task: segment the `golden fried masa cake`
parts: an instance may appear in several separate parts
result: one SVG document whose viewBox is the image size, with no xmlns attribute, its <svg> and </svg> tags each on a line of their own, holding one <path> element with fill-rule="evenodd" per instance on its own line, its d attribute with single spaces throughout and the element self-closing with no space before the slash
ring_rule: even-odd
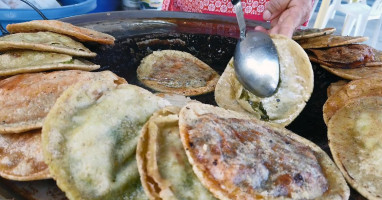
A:
<svg viewBox="0 0 382 200">
<path fill-rule="evenodd" d="M 361 44 L 350 44 L 341 46 L 322 49 L 308 49 L 309 57 L 312 62 L 319 63 L 321 67 L 333 74 L 343 78 L 352 80 L 369 77 L 376 76 L 380 76 L 382 73 L 382 59 L 381 52 L 367 45 Z"/>
<path fill-rule="evenodd" d="M 178 121 L 179 107 L 166 107 L 154 113 L 142 129 L 137 148 L 137 159 L 138 167 L 141 177 L 141 181 L 147 195 L 152 199 L 187 199 L 191 200 L 196 199 L 201 199 L 206 200 L 211 199 L 215 199 L 211 193 L 202 185 L 194 173 L 191 166 L 188 161 L 187 157 L 180 139 Z"/>
<path fill-rule="evenodd" d="M 51 178 L 48 168 L 44 161 L 41 146 L 41 129 L 32 131 L 18 134 L 6 135 L 0 135 L 0 176 L 7 179 L 21 181 L 26 181 L 46 179 Z"/>
<path fill-rule="evenodd" d="M 357 36 L 356 37 L 350 36 L 328 35 L 324 35 L 324 36 L 315 37 L 311 38 L 303 39 L 297 41 L 301 46 L 301 47 L 305 49 L 322 48 L 332 47 L 357 43 L 360 43 L 368 40 L 368 38 L 367 37 Z"/>
<path fill-rule="evenodd" d="M 80 81 L 88 81 L 101 74 L 107 77 L 113 78 L 117 80 L 125 82 L 125 81 L 109 71 L 101 72 L 89 72 L 74 70 L 68 70 L 66 71 L 58 71 L 47 73 L 36 73 L 16 75 L 2 80 L 0 80 L 0 134 L 15 133 L 19 133 L 34 129 L 41 128 L 44 119 L 56 100 L 61 94 L 65 90 L 70 86 Z"/>
<path fill-rule="evenodd" d="M 323 61 L 330 62 L 349 64 L 356 62 L 366 62 L 374 60 L 374 53 L 373 48 L 367 45 L 363 44 L 348 44 L 350 45 L 345 45 L 334 47 L 318 49 L 307 49 L 310 51 L 315 55 L 316 55 L 318 59 Z"/>
<path fill-rule="evenodd" d="M 35 72 L 39 72 L 53 70 L 72 69 L 88 71 L 95 70 L 101 67 L 100 66 L 83 59 L 76 59 L 69 55 L 55 53 L 34 51 L 28 50 L 21 50 L 19 51 L 14 51 L 5 53 L 0 55 L 0 76 L 8 76 L 23 73 Z"/>
<path fill-rule="evenodd" d="M 334 68 L 324 64 L 321 64 L 320 66 L 329 72 L 339 77 L 349 80 L 354 80 L 366 78 L 371 77 L 381 77 L 382 75 L 382 66 L 366 66 L 357 68 L 349 69 Z"/>
<path fill-rule="evenodd" d="M 361 79 L 352 81 L 348 83 L 344 86 L 337 92 L 329 97 L 328 98 L 323 107 L 323 117 L 326 124 L 327 124 L 331 118 L 335 113 L 349 102 L 358 98 L 366 96 L 382 96 L 382 77 L 371 77 L 369 78 Z"/>
<path fill-rule="evenodd" d="M 349 189 L 341 173 L 326 153 L 313 143 L 283 128 L 277 128 L 252 117 L 221 108 L 199 103 L 190 103 L 181 109 L 179 116 L 179 127 L 182 142 L 189 160 L 195 173 L 204 185 L 219 199 L 331 199 L 349 199 Z"/>
<path fill-rule="evenodd" d="M 307 55 L 303 49 L 294 41 L 284 36 L 278 35 L 272 35 L 271 37 L 275 44 L 279 55 L 280 65 L 280 83 L 275 94 L 269 97 L 263 98 L 254 95 L 244 88 L 237 79 L 235 73 L 232 59 L 228 64 L 219 81 L 215 89 L 215 100 L 219 106 L 228 109 L 249 114 L 259 119 L 278 125 L 285 126 L 292 122 L 299 114 L 305 106 L 313 90 L 313 71 Z"/>
<path fill-rule="evenodd" d="M 382 96 L 369 96 L 367 97 L 359 98 L 347 104 L 335 113 L 328 123 L 328 132 L 329 146 L 335 162 L 343 174 L 350 185 L 366 198 L 372 200 L 382 200 L 382 142 L 382 134 L 381 130 L 382 124 Z"/>
<path fill-rule="evenodd" d="M 138 68 L 137 73 L 138 79 L 146 86 L 157 91 L 171 93 L 179 94 L 187 96 L 195 96 L 213 91 L 220 76 L 213 69 L 203 62 L 190 54 L 185 52 L 173 50 L 163 50 L 161 51 L 156 51 L 144 58 Z"/>
<path fill-rule="evenodd" d="M 76 41 L 71 38 L 67 36 L 55 33 L 49 32 L 38 32 L 34 33 L 19 33 L 7 35 L 0 38 L 0 52 L 18 49 L 25 49 L 43 51 L 48 52 L 52 52 L 66 54 L 74 56 L 91 57 L 95 57 L 96 53 L 92 52 L 81 43 Z"/>
<path fill-rule="evenodd" d="M 309 29 L 304 29 L 296 30 L 293 34 L 292 38 L 293 40 L 297 40 L 309 38 L 316 37 L 320 36 L 333 34 L 336 30 L 335 28 L 326 28 L 322 29 L 314 28 L 307 28 Z"/>
<path fill-rule="evenodd" d="M 6 29 L 11 33 L 30 32 L 46 31 L 58 33 L 70 36 L 75 38 L 81 41 L 86 41 L 97 42 L 103 44 L 114 44 L 115 39 L 113 36 L 93 30 L 81 27 L 76 26 L 69 23 L 64 22 L 56 20 L 35 20 L 33 21 L 25 22 L 7 25 Z"/>
<path fill-rule="evenodd" d="M 153 113 L 163 107 L 168 106 L 169 102 L 137 86 L 126 84 L 122 84 L 114 79 L 100 77 L 96 77 L 89 81 L 77 83 L 66 90 L 58 99 L 44 121 L 42 132 L 43 155 L 51 173 L 58 186 L 66 195 L 70 199 L 89 199 L 93 200 L 102 199 L 147 199 L 140 182 L 136 159 L 136 148 L 140 131 L 142 127 Z"/>
<path fill-rule="evenodd" d="M 320 49 L 309 49 L 306 51 L 310 52 L 309 58 L 313 61 L 333 68 L 350 69 L 358 68 L 368 66 L 378 66 L 382 67 L 382 62 L 381 62 L 376 50 L 369 46 L 364 44 L 349 44 L 351 45 L 346 45 L 335 47 Z"/>
</svg>

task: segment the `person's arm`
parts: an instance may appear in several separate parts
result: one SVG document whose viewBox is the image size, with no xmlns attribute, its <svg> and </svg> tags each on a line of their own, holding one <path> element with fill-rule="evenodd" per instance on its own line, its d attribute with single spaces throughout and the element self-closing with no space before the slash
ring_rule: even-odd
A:
<svg viewBox="0 0 382 200">
<path fill-rule="evenodd" d="M 260 26 L 255 28 L 256 30 L 269 32 L 267 33 L 271 34 L 280 34 L 284 35 L 288 37 L 292 37 L 294 30 L 297 28 L 309 19 L 310 13 L 312 10 L 312 0 L 270 0 L 266 6 L 263 16 L 264 20 L 271 22 L 271 29 L 267 30 Z"/>
</svg>

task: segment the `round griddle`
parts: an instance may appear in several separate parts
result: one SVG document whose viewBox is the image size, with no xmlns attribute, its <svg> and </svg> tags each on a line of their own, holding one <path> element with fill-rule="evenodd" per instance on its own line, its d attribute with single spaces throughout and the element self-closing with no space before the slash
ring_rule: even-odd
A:
<svg viewBox="0 0 382 200">
<path fill-rule="evenodd" d="M 239 33 L 236 18 L 223 16 L 194 13 L 151 11 L 119 11 L 114 12 L 90 14 L 62 19 L 62 21 L 104 32 L 112 35 L 117 39 L 114 46 L 86 43 L 84 44 L 98 54 L 92 61 L 102 66 L 98 71 L 109 70 L 126 79 L 128 83 L 137 85 L 150 90 L 137 81 L 136 70 L 142 58 L 156 50 L 172 49 L 188 52 L 205 62 L 221 74 L 233 55 Z M 314 90 L 310 99 L 301 114 L 286 128 L 314 142 L 330 155 L 327 137 L 327 128 L 323 120 L 322 108 L 327 98 L 326 90 L 330 83 L 340 79 L 324 70 L 317 65 L 312 64 L 314 72 Z M 213 93 L 192 97 L 191 98 L 209 104 L 216 105 Z M 54 181 L 49 180 L 30 183 L 40 187 L 52 185 L 51 190 L 56 191 Z M 247 21 L 248 29 L 258 25 L 269 27 L 269 24 L 255 21 Z M 350 199 L 354 200 L 365 199 L 352 189 Z M 2 180 L 10 188 L 15 188 L 14 182 Z M 24 194 L 16 191 L 20 199 L 24 199 Z"/>
</svg>

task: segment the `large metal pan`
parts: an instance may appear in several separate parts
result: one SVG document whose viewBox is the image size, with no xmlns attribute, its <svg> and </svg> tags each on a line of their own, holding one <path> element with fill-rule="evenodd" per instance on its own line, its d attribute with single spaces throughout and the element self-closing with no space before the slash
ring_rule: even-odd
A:
<svg viewBox="0 0 382 200">
<path fill-rule="evenodd" d="M 85 44 L 99 55 L 92 61 L 102 66 L 100 70 L 110 70 L 123 77 L 131 84 L 135 84 L 143 87 L 136 78 L 136 70 L 142 58 L 153 51 L 163 49 L 174 49 L 189 52 L 208 64 L 221 74 L 232 56 L 239 34 L 235 18 L 223 16 L 191 13 L 149 11 L 121 11 L 117 12 L 90 14 L 62 19 L 62 21 L 108 33 L 116 37 L 116 44 L 113 46 Z M 317 144 L 329 154 L 327 135 L 327 129 L 322 118 L 322 107 L 327 98 L 326 89 L 330 83 L 339 79 L 314 64 L 315 85 L 313 93 L 306 107 L 295 121 L 291 124 L 287 128 Z M 7 198 L 20 199 L 60 199 L 65 196 L 57 187 L 53 180 L 26 182 L 17 182 L 0 179 L 0 194 Z M 213 93 L 192 97 L 202 102 L 216 105 Z M 248 29 L 257 25 L 270 26 L 265 22 L 247 21 Z M 351 199 L 365 199 L 352 189 Z"/>
</svg>

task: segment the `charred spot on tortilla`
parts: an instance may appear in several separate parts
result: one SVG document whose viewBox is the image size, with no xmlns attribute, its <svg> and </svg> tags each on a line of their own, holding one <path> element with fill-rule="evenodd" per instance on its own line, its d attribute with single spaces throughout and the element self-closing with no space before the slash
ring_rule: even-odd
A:
<svg viewBox="0 0 382 200">
<path fill-rule="evenodd" d="M 214 90 L 219 77 L 218 73 L 206 64 L 200 60 L 188 53 L 174 50 L 164 50 L 160 51 L 156 51 L 144 58 L 138 68 L 137 73 L 138 79 L 146 86 L 154 90 L 162 92 L 181 94 L 187 96 L 194 96 L 210 92 Z"/>
<path fill-rule="evenodd" d="M 108 34 L 85 28 L 73 25 L 72 24 L 56 20 L 34 20 L 32 21 L 6 25 L 8 26 L 6 28 L 10 33 L 29 32 L 48 31 L 62 34 L 70 36 L 75 38 L 81 41 L 96 42 L 103 44 L 114 44 L 115 38 Z"/>
<path fill-rule="evenodd" d="M 306 29 L 302 29 L 296 30 L 293 34 L 292 38 L 293 40 L 297 40 L 309 38 L 316 37 L 320 36 L 333 34 L 336 30 L 335 28 L 326 28 L 322 29 L 314 28 L 310 28 Z"/>
<path fill-rule="evenodd" d="M 358 98 L 350 102 L 336 112 L 329 121 L 328 126 L 328 132 L 329 146 L 335 162 L 345 177 L 349 184 L 361 194 L 368 199 L 380 200 L 382 196 L 382 162 L 381 158 L 382 148 L 380 141 L 382 141 L 382 134 L 381 130 L 382 124 L 382 96 L 367 96 Z"/>
<path fill-rule="evenodd" d="M 315 144 L 283 128 L 275 127 L 246 115 L 205 104 L 195 103 L 191 103 L 182 108 L 179 117 L 179 129 L 184 148 L 188 149 L 186 153 L 195 173 L 204 185 L 217 197 L 221 199 L 307 199 L 347 199 L 349 195 L 349 190 L 344 179 L 327 154 Z"/>
<path fill-rule="evenodd" d="M 92 52 L 81 43 L 76 41 L 71 38 L 67 36 L 55 33 L 49 32 L 38 32 L 34 33 L 17 33 L 4 36 L 0 38 L 0 51 L 2 52 L 12 50 L 22 49 L 27 50 L 34 50 L 39 51 L 61 53 L 66 54 L 74 56 L 91 57 L 95 57 L 96 53 Z"/>
<path fill-rule="evenodd" d="M 8 76 L 22 73 L 37 72 L 66 69 L 79 70 L 89 71 L 98 69 L 100 66 L 83 59 L 77 58 L 79 59 L 74 58 L 70 55 L 54 53 L 36 51 L 26 50 L 20 50 L 18 51 L 13 51 L 5 53 L 0 55 L 0 76 Z"/>
<path fill-rule="evenodd" d="M 41 143 L 41 129 L 17 134 L 8 135 L 4 135 L 0 134 L 0 176 L 9 180 L 24 181 L 40 180 L 47 179 L 51 178 L 48 167 L 45 163 L 43 157 Z"/>
<path fill-rule="evenodd" d="M 298 40 L 297 41 L 303 49 L 323 48 L 332 47 L 344 45 L 359 43 L 369 40 L 368 39 L 367 37 L 359 36 L 354 37 L 352 36 L 348 36 L 328 35 L 324 35 L 326 36 L 322 36 L 304 39 Z"/>
</svg>

